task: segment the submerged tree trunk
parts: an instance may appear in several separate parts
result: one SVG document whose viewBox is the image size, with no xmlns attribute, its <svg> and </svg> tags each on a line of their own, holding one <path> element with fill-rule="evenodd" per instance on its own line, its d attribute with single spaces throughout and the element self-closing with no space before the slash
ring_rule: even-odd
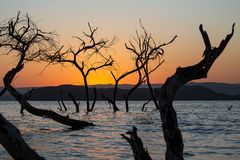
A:
<svg viewBox="0 0 240 160">
<path fill-rule="evenodd" d="M 132 131 L 129 131 L 125 133 L 130 135 L 130 138 L 125 135 L 126 134 L 121 134 L 122 137 L 126 140 L 127 140 L 131 147 L 134 155 L 134 159 L 137 160 L 152 160 L 147 150 L 147 149 L 144 148 L 141 138 L 138 137 L 137 132 L 137 128 L 135 127 L 133 127 Z"/>
<path fill-rule="evenodd" d="M 79 112 L 80 101 L 78 104 L 75 98 L 71 93 L 70 91 L 68 94 L 74 104 L 76 109 L 76 113 L 80 113 Z"/>
<path fill-rule="evenodd" d="M 135 86 L 131 88 L 128 92 L 126 96 L 124 94 L 123 96 L 125 100 L 126 113 L 127 112 L 129 112 L 129 102 L 128 104 L 129 100 L 129 99 L 132 94 L 143 82 L 141 81 L 139 82 L 135 85 L 133 85 Z"/>
<path fill-rule="evenodd" d="M 23 65 L 21 60 L 20 60 L 17 66 L 11 70 L 7 72 L 7 73 L 4 78 L 4 84 L 7 90 L 12 96 L 16 98 L 16 99 L 25 110 L 34 115 L 42 117 L 50 118 L 57 122 L 58 122 L 64 125 L 70 126 L 74 129 L 79 129 L 83 128 L 87 126 L 93 126 L 93 124 L 85 121 L 78 120 L 72 119 L 67 116 L 66 117 L 58 114 L 55 112 L 51 110 L 40 109 L 36 108 L 29 104 L 22 94 L 17 91 L 16 89 L 11 86 L 11 83 L 16 74 L 23 69 Z"/>
<path fill-rule="evenodd" d="M 89 92 L 88 89 L 89 91 L 87 80 L 86 74 L 85 76 L 84 73 L 82 73 L 84 81 L 84 85 L 86 98 L 87 110 L 87 112 L 91 112 L 90 105 L 89 96 Z"/>
<path fill-rule="evenodd" d="M 170 160 L 179 160 L 183 159 L 183 146 L 184 148 L 181 131 L 178 127 L 177 115 L 173 107 L 172 103 L 177 90 L 182 86 L 187 83 L 193 80 L 204 78 L 206 78 L 208 72 L 215 61 L 223 51 L 226 46 L 233 35 L 234 31 L 234 24 L 233 24 L 231 33 L 227 35 L 225 39 L 221 41 L 218 47 L 212 47 L 208 36 L 207 32 L 202 29 L 202 24 L 199 28 L 206 47 L 203 54 L 203 58 L 200 62 L 195 65 L 187 67 L 181 68 L 182 67 L 177 68 L 176 73 L 172 76 L 168 78 L 160 90 L 159 97 L 159 109 L 162 123 L 162 127 L 167 149 L 166 150 L 165 159 Z"/>
<path fill-rule="evenodd" d="M 115 112 L 119 111 L 119 110 L 116 104 L 117 93 L 118 87 L 118 82 L 115 83 L 113 98 L 113 102 L 112 100 L 113 104 L 112 103 L 113 107 L 113 111 Z"/>
<path fill-rule="evenodd" d="M 117 81 L 115 77 L 114 76 L 115 81 L 115 85 L 114 86 L 112 98 L 110 98 L 104 95 L 102 95 L 104 99 L 105 99 L 109 102 L 108 103 L 112 104 L 113 110 L 114 113 L 118 111 L 119 111 L 119 109 L 116 104 L 117 91 L 118 87 L 118 79 Z"/>
<path fill-rule="evenodd" d="M 38 155 L 34 150 L 29 147 L 21 136 L 21 134 L 19 130 L 12 124 L 9 122 L 0 114 L 0 142 L 2 145 L 12 157 L 13 158 L 17 160 L 44 160 L 44 158 Z"/>
<path fill-rule="evenodd" d="M 93 100 L 91 108 L 91 113 L 93 111 L 96 103 L 97 97 L 97 90 L 95 86 L 93 89 Z"/>
</svg>

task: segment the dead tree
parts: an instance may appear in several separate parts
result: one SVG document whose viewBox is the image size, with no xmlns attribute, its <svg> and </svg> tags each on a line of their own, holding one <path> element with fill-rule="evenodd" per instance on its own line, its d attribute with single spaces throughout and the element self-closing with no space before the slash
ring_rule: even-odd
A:
<svg viewBox="0 0 240 160">
<path fill-rule="evenodd" d="M 137 132 L 137 128 L 134 126 L 132 130 L 133 131 L 129 131 L 125 133 L 130 135 L 130 138 L 124 134 L 121 134 L 122 137 L 126 140 L 127 140 L 131 147 L 134 155 L 134 159 L 137 160 L 151 160 L 151 158 L 146 148 L 144 148 L 141 138 L 138 137 Z"/>
<path fill-rule="evenodd" d="M 59 100 L 57 101 L 59 106 L 57 109 L 62 112 L 64 112 L 60 101 Z"/>
<path fill-rule="evenodd" d="M 117 96 L 117 94 L 119 82 L 127 76 L 131 74 L 132 74 L 138 70 L 137 68 L 131 70 L 127 72 L 125 72 L 125 73 L 121 75 L 117 78 L 111 70 L 111 72 L 112 78 L 113 76 L 115 82 L 113 92 L 112 99 L 108 97 L 104 96 L 104 97 L 108 102 L 112 104 L 113 108 L 114 113 L 115 112 L 119 111 L 119 109 L 116 104 Z"/>
<path fill-rule="evenodd" d="M 177 114 L 173 107 L 173 101 L 177 90 L 182 86 L 190 81 L 203 78 L 207 78 L 208 72 L 215 61 L 223 51 L 232 37 L 234 32 L 234 23 L 232 27 L 232 32 L 226 36 L 226 38 L 222 40 L 218 47 L 212 47 L 211 43 L 208 36 L 207 32 L 203 30 L 202 25 L 200 25 L 199 29 L 201 33 L 205 45 L 205 49 L 203 53 L 203 59 L 198 63 L 194 65 L 182 68 L 183 67 L 177 67 L 175 74 L 168 78 L 160 90 L 159 97 L 159 107 L 160 115 L 162 123 L 162 127 L 165 141 L 166 141 L 166 150 L 165 159 L 170 160 L 179 160 L 183 159 L 183 148 L 184 148 L 181 131 L 178 126 Z"/>
<path fill-rule="evenodd" d="M 173 107 L 173 103 L 174 97 L 178 89 L 185 84 L 193 80 L 204 78 L 207 78 L 208 71 L 210 70 L 215 61 L 220 55 L 223 51 L 234 34 L 234 30 L 235 22 L 232 26 L 232 32 L 226 36 L 226 38 L 221 41 L 218 47 L 212 47 L 207 32 L 203 30 L 202 25 L 201 24 L 199 28 L 205 45 L 205 49 L 203 53 L 203 59 L 198 63 L 194 65 L 182 68 L 183 67 L 177 67 L 175 74 L 168 78 L 161 88 L 159 92 L 159 110 L 162 124 L 162 128 L 164 137 L 166 143 L 166 147 L 165 160 L 183 160 L 183 152 L 184 146 L 181 132 L 178 126 L 177 114 Z M 136 160 L 141 159 L 145 155 L 139 156 L 139 155 L 144 152 L 143 145 L 141 139 L 135 135 L 134 130 L 136 131 L 136 127 L 132 132 L 128 132 L 131 136 L 131 138 L 127 137 L 124 135 L 121 136 L 128 141 L 131 146 Z"/>
<path fill-rule="evenodd" d="M 24 96 L 13 87 L 11 83 L 18 72 L 19 72 L 23 69 L 24 65 L 27 61 L 39 62 L 45 56 L 47 52 L 55 51 L 55 43 L 53 35 L 51 32 L 44 32 L 37 27 L 34 22 L 30 19 L 28 15 L 24 16 L 20 15 L 20 12 L 18 12 L 17 17 L 13 18 L 6 22 L 1 24 L 0 29 L 0 47 L 5 49 L 7 55 L 12 54 L 17 54 L 18 61 L 15 67 L 7 72 L 3 80 L 5 88 L 20 104 L 25 110 L 34 115 L 42 117 L 46 117 L 52 119 L 57 122 L 71 127 L 75 129 L 79 129 L 84 127 L 93 125 L 94 124 L 83 121 L 72 119 L 68 117 L 63 116 L 56 113 L 51 110 L 40 109 L 36 108 L 28 103 Z"/>
<path fill-rule="evenodd" d="M 144 112 L 147 110 L 146 106 L 151 100 L 150 98 L 148 101 L 144 103 L 141 110 Z"/>
<path fill-rule="evenodd" d="M 27 100 L 29 100 L 31 98 L 32 94 L 32 92 L 37 88 L 32 88 L 32 89 L 28 91 L 24 94 L 24 98 Z M 24 112 L 24 107 L 21 106 L 20 112 L 22 115 L 23 117 L 24 113 L 23 110 Z"/>
<path fill-rule="evenodd" d="M 93 87 L 93 100 L 91 109 L 93 112 L 94 108 L 97 98 L 97 91 L 96 87 Z"/>
<path fill-rule="evenodd" d="M 133 92 L 140 86 L 145 82 L 145 76 L 142 76 L 141 68 L 140 70 L 139 67 L 140 69 L 138 59 L 136 59 L 135 62 L 136 70 L 137 68 L 138 79 L 137 83 L 128 91 L 126 95 L 123 95 L 123 96 L 125 100 L 126 113 L 127 112 L 129 112 L 129 99 Z"/>
<path fill-rule="evenodd" d="M 60 100 L 58 102 L 60 105 L 61 110 L 63 108 L 66 113 L 67 109 L 67 108 L 63 100 L 62 93 L 63 95 L 63 91 L 61 90 L 59 90 L 60 94 Z"/>
<path fill-rule="evenodd" d="M 8 121 L 0 114 L 0 142 L 2 145 L 12 157 L 13 159 L 20 160 L 20 159 L 25 160 L 29 159 L 34 160 L 44 160 L 44 158 L 38 155 L 39 154 L 29 147 L 22 137 L 20 131 L 12 124 Z"/>
<path fill-rule="evenodd" d="M 80 100 L 78 104 L 75 98 L 71 93 L 70 91 L 68 94 L 68 95 L 71 99 L 74 104 L 76 109 L 76 113 L 79 113 Z"/>
<path fill-rule="evenodd" d="M 142 25 L 140 22 L 141 27 L 143 31 L 143 34 L 139 34 L 136 30 L 136 37 L 134 37 L 134 40 L 135 44 L 131 41 L 129 41 L 129 44 L 125 43 L 125 46 L 127 50 L 131 51 L 132 54 L 133 52 L 133 59 L 135 63 L 135 67 L 131 70 L 124 73 L 117 78 L 114 74 L 115 73 L 111 72 L 112 76 L 113 77 L 115 82 L 114 87 L 112 99 L 108 97 L 106 100 L 112 104 L 114 112 L 119 111 L 119 110 L 116 104 L 116 100 L 119 82 L 127 76 L 136 72 L 138 72 L 139 78 L 138 82 L 136 84 L 127 94 L 128 95 L 122 95 L 125 97 L 126 111 L 128 112 L 129 108 L 128 105 L 128 101 L 130 96 L 136 88 L 137 89 L 144 81 L 145 77 L 146 77 L 150 84 L 149 75 L 157 69 L 163 62 L 161 59 L 164 52 L 165 51 L 161 48 L 163 47 L 170 44 L 171 43 L 175 40 L 176 36 L 169 42 L 168 43 L 160 44 L 156 44 L 151 34 L 148 33 Z M 157 60 L 162 61 L 156 65 L 153 69 L 149 70 L 147 67 L 151 60 L 152 62 L 153 60 Z M 141 70 L 143 69 L 146 70 L 145 75 L 145 76 L 142 76 Z M 155 94 L 150 94 L 153 95 Z"/>
<path fill-rule="evenodd" d="M 135 65 L 138 72 L 139 80 L 127 94 L 125 99 L 126 109 L 128 112 L 128 100 L 130 96 L 142 83 L 146 81 L 150 92 L 151 97 L 157 109 L 158 107 L 157 98 L 154 93 L 153 89 L 150 82 L 150 74 L 157 70 L 162 64 L 163 64 L 164 60 L 162 60 L 164 53 L 163 47 L 168 45 L 172 43 L 176 38 L 178 36 L 175 36 L 172 40 L 167 43 L 159 44 L 157 44 L 150 33 L 146 31 L 146 30 L 140 21 L 141 30 L 142 28 L 142 32 L 140 35 L 137 31 L 136 33 L 136 37 L 134 37 L 134 43 L 131 41 L 129 41 L 129 45 L 125 44 L 126 48 L 134 54 Z"/>
<path fill-rule="evenodd" d="M 63 46 L 59 51 L 53 54 L 49 54 L 45 60 L 52 63 L 60 63 L 62 64 L 67 63 L 71 64 L 77 68 L 80 72 L 83 78 L 86 96 L 87 112 L 92 112 L 94 108 L 93 104 L 90 108 L 90 101 L 89 92 L 88 81 L 87 79 L 90 73 L 101 69 L 105 69 L 113 66 L 113 60 L 111 56 L 106 56 L 103 52 L 110 48 L 115 42 L 115 38 L 114 37 L 111 41 L 103 39 L 97 40 L 95 36 L 96 32 L 98 28 L 93 28 L 88 22 L 88 25 L 90 33 L 87 33 L 83 32 L 85 39 L 78 37 L 73 37 L 80 41 L 80 45 L 79 45 L 78 49 L 74 50 L 76 49 L 71 48 L 66 51 L 62 51 Z"/>
<path fill-rule="evenodd" d="M 0 91 L 0 97 L 7 91 L 5 87 Z"/>
</svg>

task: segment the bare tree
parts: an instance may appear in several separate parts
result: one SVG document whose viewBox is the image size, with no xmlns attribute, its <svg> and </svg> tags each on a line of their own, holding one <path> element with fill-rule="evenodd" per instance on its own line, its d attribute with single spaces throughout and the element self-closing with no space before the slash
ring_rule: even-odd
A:
<svg viewBox="0 0 240 160">
<path fill-rule="evenodd" d="M 80 113 L 79 112 L 80 101 L 79 100 L 78 104 L 75 98 L 71 93 L 70 91 L 68 94 L 68 95 L 71 99 L 74 104 L 76 109 L 76 113 Z"/>
<path fill-rule="evenodd" d="M 123 96 L 125 100 L 126 113 L 127 112 L 129 112 L 129 99 L 132 94 L 139 86 L 145 82 L 145 76 L 142 76 L 141 68 L 140 70 L 139 67 L 138 61 L 135 61 L 135 65 L 137 69 L 138 75 L 138 80 L 136 84 L 128 91 L 126 95 L 123 95 Z"/>
<path fill-rule="evenodd" d="M 215 61 L 223 51 L 232 37 L 234 32 L 234 23 L 232 27 L 232 32 L 226 36 L 226 38 L 222 40 L 218 47 L 212 47 L 210 40 L 209 40 L 207 32 L 203 30 L 202 25 L 200 25 L 199 29 L 201 33 L 205 45 L 205 49 L 203 53 L 203 59 L 198 63 L 194 65 L 182 68 L 178 67 L 174 75 L 168 78 L 160 90 L 159 97 L 159 109 L 161 117 L 163 133 L 167 146 L 166 155 L 166 159 L 183 159 L 183 142 L 181 132 L 178 126 L 177 116 L 172 103 L 177 90 L 182 86 L 190 81 L 203 78 L 207 78 L 207 74 L 211 67 Z"/>
<path fill-rule="evenodd" d="M 162 60 L 164 53 L 164 51 L 162 47 L 166 46 L 170 44 L 175 40 L 177 36 L 175 36 L 172 40 L 167 43 L 160 44 L 157 44 L 150 33 L 146 31 L 146 30 L 140 21 L 141 30 L 142 28 L 142 32 L 140 35 L 137 31 L 136 33 L 136 37 L 134 37 L 134 42 L 130 41 L 129 40 L 129 45 L 125 44 L 126 48 L 131 51 L 135 55 L 133 59 L 135 62 L 136 69 L 138 72 L 138 76 L 139 78 L 137 83 L 130 90 L 125 97 L 126 110 L 128 111 L 128 101 L 130 96 L 140 85 L 146 81 L 148 85 L 152 100 L 153 100 L 156 107 L 157 109 L 158 107 L 157 98 L 154 93 L 153 89 L 150 82 L 150 74 L 154 72 L 156 70 L 163 64 L 164 60 Z"/>
<path fill-rule="evenodd" d="M 91 72 L 110 67 L 113 65 L 113 60 L 111 56 L 106 56 L 103 52 L 110 48 L 115 42 L 115 38 L 114 37 L 111 41 L 103 39 L 98 40 L 95 36 L 96 33 L 98 28 L 94 28 L 88 23 L 89 30 L 90 32 L 89 33 L 83 32 L 85 38 L 75 37 L 80 43 L 78 49 L 74 49 L 71 47 L 72 48 L 65 50 L 67 51 L 62 51 L 63 47 L 57 52 L 54 54 L 49 54 L 47 57 L 46 61 L 53 63 L 53 62 L 58 63 L 64 64 L 65 63 L 69 63 L 76 67 L 80 72 L 83 78 L 84 82 L 85 92 L 86 96 L 87 112 L 89 112 L 93 111 L 94 107 L 94 105 L 90 106 L 90 102 L 89 91 L 88 82 L 87 78 Z M 95 102 L 92 103 L 95 104 Z"/>
<path fill-rule="evenodd" d="M 18 11 L 17 17 L 13 18 L 6 22 L 3 22 L 0 26 L 0 47 L 3 48 L 7 55 L 11 54 L 15 54 L 19 58 L 17 63 L 15 67 L 7 72 L 3 80 L 6 89 L 20 104 L 25 110 L 34 115 L 44 117 L 50 118 L 60 123 L 65 125 L 70 126 L 75 129 L 81 128 L 94 124 L 83 121 L 72 119 L 68 117 L 62 116 L 50 110 L 39 109 L 34 107 L 28 103 L 24 96 L 15 89 L 11 84 L 11 83 L 18 72 L 20 72 L 23 68 L 25 63 L 31 61 L 38 62 L 45 57 L 47 52 L 55 52 L 55 46 L 56 42 L 54 39 L 54 34 L 50 32 L 45 32 L 39 29 L 26 13 L 26 15 L 20 15 Z"/>
<path fill-rule="evenodd" d="M 177 114 L 173 106 L 173 101 L 176 93 L 179 88 L 190 81 L 203 78 L 207 78 L 208 71 L 209 71 L 216 60 L 221 54 L 229 42 L 232 37 L 234 33 L 235 22 L 232 26 L 232 32 L 226 36 L 226 38 L 221 41 L 218 47 L 212 47 L 211 43 L 208 36 L 207 32 L 203 30 L 202 25 L 200 25 L 199 29 L 201 33 L 205 45 L 205 49 L 203 53 L 203 57 L 201 61 L 194 65 L 182 68 L 183 67 L 177 67 L 175 74 L 168 78 L 164 84 L 161 88 L 159 94 L 159 110 L 161 119 L 164 138 L 166 142 L 166 148 L 165 159 L 170 160 L 183 160 L 183 152 L 184 146 L 181 132 L 178 126 Z M 131 146 L 134 145 L 135 149 L 138 148 L 142 149 L 142 144 L 137 142 L 136 138 L 132 137 L 129 141 L 129 138 L 124 138 L 128 140 L 128 141 Z M 132 148 L 134 153 L 135 153 L 133 146 Z M 139 160 L 142 158 L 134 158 Z"/>
</svg>

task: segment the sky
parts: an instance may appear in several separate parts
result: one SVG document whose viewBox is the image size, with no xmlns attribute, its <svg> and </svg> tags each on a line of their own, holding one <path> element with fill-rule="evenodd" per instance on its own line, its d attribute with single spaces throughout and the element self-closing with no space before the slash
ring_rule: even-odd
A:
<svg viewBox="0 0 240 160">
<path fill-rule="evenodd" d="M 151 75 L 151 83 L 161 83 L 165 82 L 166 78 L 172 75 L 178 66 L 185 66 L 192 65 L 200 61 L 204 48 L 202 38 L 198 28 L 201 23 L 208 33 L 213 46 L 217 46 L 226 35 L 231 32 L 231 27 L 234 22 L 236 23 L 235 34 L 221 56 L 219 57 L 210 71 L 207 79 L 198 80 L 198 82 L 211 82 L 240 83 L 240 15 L 240 0 L 173 0 L 169 1 L 163 0 L 70 0 L 20 0 L 0 0 L 0 22 L 13 17 L 20 11 L 24 14 L 27 13 L 31 18 L 35 20 L 38 26 L 45 31 L 53 31 L 57 33 L 62 43 L 66 46 L 77 46 L 77 42 L 72 39 L 72 36 L 81 36 L 83 31 L 87 31 L 87 23 L 89 22 L 93 26 L 98 26 L 98 32 L 96 36 L 109 39 L 116 37 L 118 42 L 113 46 L 109 52 L 114 58 L 117 65 L 115 74 L 120 75 L 135 66 L 131 61 L 130 52 L 125 49 L 124 44 L 134 37 L 136 29 L 140 31 L 139 18 L 147 31 L 152 34 L 156 42 L 167 42 L 177 35 L 177 39 L 170 45 L 164 48 L 165 52 L 164 58 L 165 62 L 160 68 Z M 51 65 L 44 69 L 46 64 L 42 63 L 38 64 L 29 62 L 25 66 L 24 70 L 14 79 L 13 84 L 18 87 L 45 86 L 54 86 L 64 84 L 73 84 L 78 85 L 83 83 L 81 76 L 78 70 L 71 66 L 63 67 L 60 65 Z M 88 80 L 90 84 L 110 84 L 114 82 L 109 70 L 101 70 L 90 75 Z M 10 56 L 0 55 L 0 80 L 4 77 L 5 73 L 15 65 L 17 60 L 15 56 Z M 120 82 L 123 83 L 134 83 L 136 79 L 136 75 L 132 75 Z M 0 87 L 4 84 L 0 81 Z"/>
</svg>

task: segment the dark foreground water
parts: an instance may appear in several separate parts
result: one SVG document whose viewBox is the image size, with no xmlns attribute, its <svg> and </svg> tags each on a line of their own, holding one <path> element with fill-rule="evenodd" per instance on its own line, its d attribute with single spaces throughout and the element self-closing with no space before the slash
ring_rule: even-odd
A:
<svg viewBox="0 0 240 160">
<path fill-rule="evenodd" d="M 76 160 L 83 159 L 89 160 L 93 159 L 102 160 L 118 160 L 133 159 L 132 152 L 127 142 L 119 135 L 130 129 L 134 124 L 139 130 L 139 134 L 150 153 L 153 159 L 163 159 L 165 150 L 165 144 L 161 129 L 161 124 L 159 120 L 159 112 L 153 109 L 153 104 L 149 104 L 147 113 L 140 111 L 143 102 L 130 102 L 130 113 L 119 112 L 114 115 L 106 102 L 97 102 L 95 112 L 86 115 L 82 108 L 80 114 L 75 114 L 73 105 L 69 102 L 65 103 L 71 111 L 63 114 L 69 114 L 70 117 L 90 121 L 96 124 L 97 126 L 74 131 L 70 130 L 66 127 L 48 119 L 36 117 L 26 113 L 23 117 L 19 114 L 20 105 L 16 102 L 12 102 L 0 101 L 0 112 L 9 120 L 19 128 L 24 138 L 30 146 L 38 152 L 42 156 L 50 160 Z M 204 159 L 219 160 L 240 160 L 240 101 L 177 101 L 174 103 L 178 114 L 179 124 L 182 131 L 185 146 L 184 153 L 185 159 L 204 160 Z M 57 111 L 58 104 L 55 102 L 30 102 L 35 106 L 41 108 L 50 108 Z M 5 150 L 0 145 L 0 160 L 6 160 L 11 159 Z M 119 101 L 118 106 L 124 111 L 124 103 Z M 86 105 L 83 101 L 81 104 Z M 232 106 L 231 110 L 227 109 Z"/>
</svg>

